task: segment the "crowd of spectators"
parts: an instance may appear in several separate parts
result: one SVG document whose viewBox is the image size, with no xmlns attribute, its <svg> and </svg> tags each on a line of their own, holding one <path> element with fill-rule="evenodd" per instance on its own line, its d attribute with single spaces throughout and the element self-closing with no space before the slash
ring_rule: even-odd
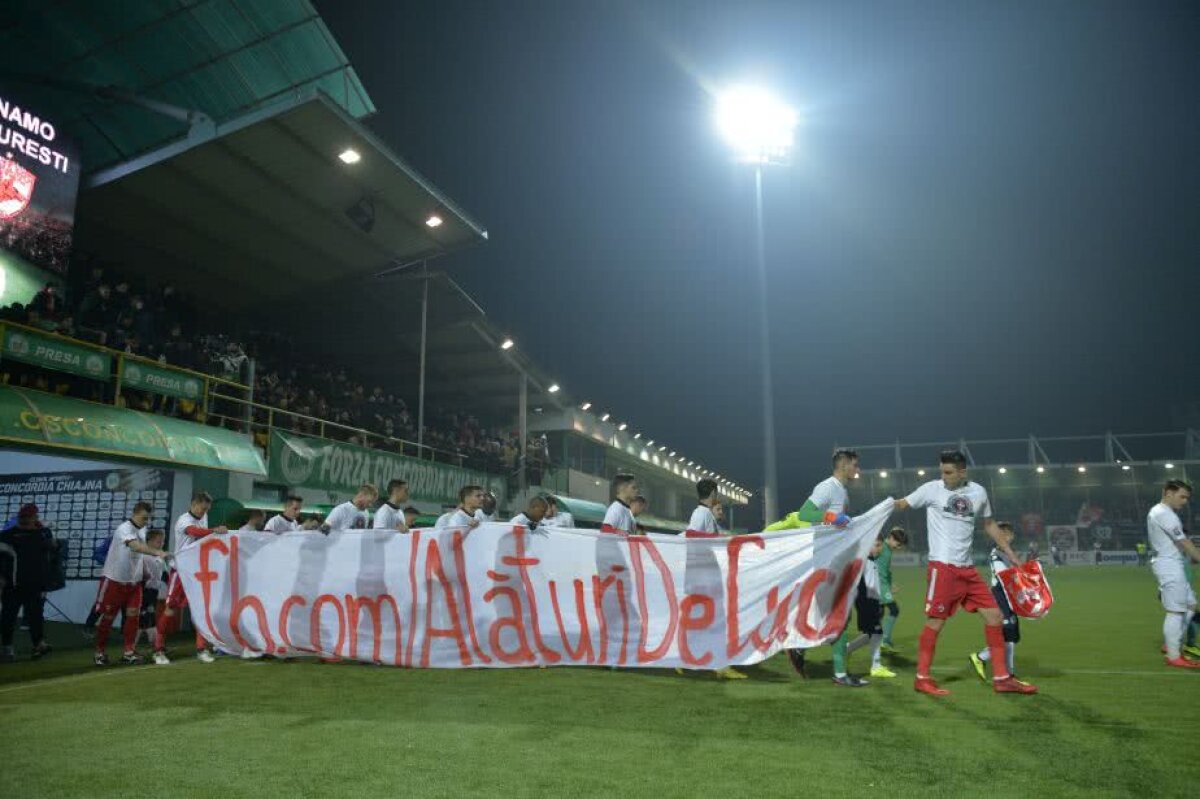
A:
<svg viewBox="0 0 1200 799">
<path fill-rule="evenodd" d="M 276 332 L 249 330 L 234 332 L 201 329 L 196 303 L 171 284 L 140 285 L 100 265 L 80 269 L 82 275 L 64 285 L 48 284 L 26 305 L 16 304 L 0 309 L 0 318 L 242 384 L 251 380 L 248 364 L 253 358 L 253 398 L 256 404 L 277 409 L 271 420 L 276 427 L 364 446 L 417 455 L 416 410 L 394 390 L 367 384 L 343 368 L 333 368 L 317 356 L 298 359 L 292 342 Z M 519 467 L 522 443 L 516 431 L 486 426 L 477 416 L 428 408 L 423 444 L 437 452 L 436 457 L 473 468 L 512 475 Z M 116 402 L 139 409 L 245 431 L 248 406 L 233 400 L 212 400 L 206 410 L 201 403 L 125 389 Z M 19 385 L 101 401 L 112 401 L 109 384 L 5 362 L 2 379 Z M 550 461 L 545 436 L 532 436 L 523 444 L 530 476 L 536 484 Z M 260 407 L 252 412 L 249 422 L 261 445 L 266 446 L 267 412 Z M 228 396 L 240 393 L 230 386 L 218 390 Z"/>
</svg>

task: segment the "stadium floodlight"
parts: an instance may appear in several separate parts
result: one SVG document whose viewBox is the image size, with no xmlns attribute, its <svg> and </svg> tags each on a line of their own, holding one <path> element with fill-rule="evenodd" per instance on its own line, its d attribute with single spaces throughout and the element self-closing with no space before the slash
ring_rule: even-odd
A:
<svg viewBox="0 0 1200 799">
<path fill-rule="evenodd" d="M 636 440 L 640 440 L 641 438 L 641 434 L 642 433 L 638 432 L 634 434 L 633 439 Z"/>
<path fill-rule="evenodd" d="M 761 358 L 764 484 L 763 501 L 764 517 L 778 518 L 778 483 L 769 333 L 762 182 L 764 165 L 786 163 L 792 147 L 794 132 L 799 120 L 797 112 L 762 88 L 742 85 L 729 88 L 716 98 L 715 120 L 718 131 L 732 149 L 737 161 L 753 165 L 755 176 L 755 208 L 757 269 L 759 281 L 759 305 L 758 309 Z"/>
<path fill-rule="evenodd" d="M 694 461 L 688 461 L 688 465 L 689 467 L 694 466 Z"/>
<path fill-rule="evenodd" d="M 856 473 L 853 475 L 853 479 L 857 480 L 860 479 L 860 473 Z"/>
<path fill-rule="evenodd" d="M 361 155 L 354 148 L 347 148 L 340 153 L 338 157 L 342 162 L 348 165 L 358 163 L 361 159 Z"/>
<path fill-rule="evenodd" d="M 646 447 L 651 447 L 655 444 L 654 440 L 650 440 L 646 442 Z"/>
<path fill-rule="evenodd" d="M 443 224 L 443 220 L 438 214 L 432 214 L 426 219 L 425 223 L 428 227 L 433 228 L 439 227 Z"/>
<path fill-rule="evenodd" d="M 1039 474 L 1044 474 L 1045 470 L 1044 466 L 1037 466 L 1035 471 Z"/>
<path fill-rule="evenodd" d="M 917 475 L 920 476 L 925 476 L 926 473 L 924 469 L 921 469 L 917 471 Z"/>
<path fill-rule="evenodd" d="M 1087 469 L 1085 465 L 1081 465 L 1077 467 L 1077 471 L 1082 474 L 1082 473 L 1086 473 Z"/>
<path fill-rule="evenodd" d="M 1002 466 L 998 470 L 999 474 L 1007 474 L 1007 468 Z"/>
<path fill-rule="evenodd" d="M 592 406 L 593 405 L 589 402 L 584 401 L 581 406 L 581 410 L 585 411 L 589 410 Z"/>
<path fill-rule="evenodd" d="M 678 458 L 678 462 L 682 462 L 685 460 L 686 456 L 679 456 Z"/>
<path fill-rule="evenodd" d="M 1165 466 L 1165 468 L 1169 470 L 1174 468 L 1174 464 L 1172 463 L 1167 463 L 1163 465 Z"/>
<path fill-rule="evenodd" d="M 1128 471 L 1132 468 L 1127 464 L 1123 464 L 1122 466 L 1122 470 L 1124 471 Z"/>
<path fill-rule="evenodd" d="M 677 454 L 676 453 L 675 451 L 671 451 L 668 453 L 668 457 L 673 457 Z"/>
<path fill-rule="evenodd" d="M 658 452 L 662 452 L 667 449 L 666 445 L 663 445 L 658 448 Z M 672 455 L 675 453 L 671 453 Z"/>
<path fill-rule="evenodd" d="M 621 423 L 618 427 L 619 432 L 620 431 L 625 431 L 628 427 L 627 423 Z"/>
<path fill-rule="evenodd" d="M 547 390 L 550 394 L 556 393 L 560 390 L 560 386 L 556 383 L 552 383 Z"/>
<path fill-rule="evenodd" d="M 882 478 L 887 478 L 889 473 L 885 470 L 881 470 L 879 476 Z"/>
<path fill-rule="evenodd" d="M 606 413 L 601 417 L 601 422 L 606 422 L 610 419 L 611 415 L 612 414 Z"/>
<path fill-rule="evenodd" d="M 736 86 L 725 91 L 717 98 L 716 115 L 717 130 L 733 150 L 737 159 L 743 163 L 760 164 L 778 163 L 786 160 L 792 148 L 794 132 L 799 120 L 797 112 L 761 87 L 747 86 Z"/>
<path fill-rule="evenodd" d="M 506 351 L 512 349 L 515 345 L 515 341 L 510 337 L 505 337 L 500 345 L 500 349 Z"/>
</svg>

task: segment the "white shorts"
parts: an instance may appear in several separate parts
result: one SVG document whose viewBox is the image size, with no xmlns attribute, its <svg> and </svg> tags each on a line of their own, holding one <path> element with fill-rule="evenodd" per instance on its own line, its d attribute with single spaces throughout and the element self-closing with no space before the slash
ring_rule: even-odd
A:
<svg viewBox="0 0 1200 799">
<path fill-rule="evenodd" d="M 1161 601 L 1165 611 L 1182 613 L 1196 608 L 1197 602 L 1197 597 L 1187 578 L 1182 563 L 1157 559 L 1152 564 L 1152 570 L 1158 580 Z"/>
</svg>

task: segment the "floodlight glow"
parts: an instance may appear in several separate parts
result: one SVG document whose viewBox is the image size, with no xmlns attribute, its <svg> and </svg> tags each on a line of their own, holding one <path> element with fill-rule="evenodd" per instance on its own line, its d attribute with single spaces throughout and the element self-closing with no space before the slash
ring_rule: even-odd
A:
<svg viewBox="0 0 1200 799">
<path fill-rule="evenodd" d="M 351 148 L 347 148 L 338 155 L 338 157 L 344 164 L 353 164 L 358 163 L 361 159 L 361 155 L 355 150 Z"/>
<path fill-rule="evenodd" d="M 513 339 L 507 336 L 500 345 L 500 349 L 506 351 L 514 347 L 515 343 Z"/>
<path fill-rule="evenodd" d="M 1036 471 L 1038 474 L 1042 474 L 1046 471 L 1044 467 L 1040 465 L 1036 467 Z"/>
<path fill-rule="evenodd" d="M 856 480 L 861 478 L 859 473 L 855 473 L 852 478 Z"/>
<path fill-rule="evenodd" d="M 633 438 L 635 439 L 633 440 L 640 440 L 641 436 L 640 432 L 634 434 Z"/>
<path fill-rule="evenodd" d="M 925 476 L 926 473 L 924 469 L 921 469 L 917 471 L 917 475 L 920 476 Z"/>
<path fill-rule="evenodd" d="M 677 454 L 676 453 L 675 451 L 671 451 L 668 453 L 668 457 L 673 457 Z"/>
<path fill-rule="evenodd" d="M 1172 463 L 1167 463 L 1164 465 L 1166 469 L 1172 469 L 1174 468 L 1174 464 Z"/>
<path fill-rule="evenodd" d="M 612 414 L 606 413 L 601 417 L 601 422 L 606 422 L 610 419 L 611 415 Z"/>
<path fill-rule="evenodd" d="M 653 446 L 655 442 L 653 440 L 649 440 L 645 443 L 647 447 L 651 447 Z"/>
<path fill-rule="evenodd" d="M 424 223 L 431 228 L 437 228 L 443 224 L 442 218 L 436 214 L 431 214 Z"/>
<path fill-rule="evenodd" d="M 664 445 L 659 447 L 658 451 L 661 452 L 665 451 L 668 448 Z M 672 455 L 675 453 L 671 453 Z"/>
<path fill-rule="evenodd" d="M 627 429 L 628 426 L 627 423 L 621 423 L 618 427 L 618 431 L 623 431 Z"/>
<path fill-rule="evenodd" d="M 1006 474 L 1008 470 L 1007 469 L 1006 467 L 1000 467 L 997 471 L 1001 474 Z"/>
<path fill-rule="evenodd" d="M 721 135 L 733 149 L 738 161 L 761 164 L 786 160 L 793 143 L 793 134 L 799 120 L 797 112 L 760 87 L 738 86 L 725 91 L 717 98 L 716 125 Z"/>
<path fill-rule="evenodd" d="M 1082 474 L 1082 473 L 1086 473 L 1087 469 L 1086 470 L 1086 466 L 1081 465 L 1077 467 L 1077 471 Z"/>
<path fill-rule="evenodd" d="M 581 410 L 585 411 L 589 410 L 592 406 L 593 405 L 589 402 L 584 402 L 581 406 Z"/>
<path fill-rule="evenodd" d="M 1127 465 L 1122 465 L 1122 470 L 1124 471 L 1128 471 L 1132 468 L 1130 466 L 1126 464 Z"/>
<path fill-rule="evenodd" d="M 555 383 L 549 386 L 547 390 L 550 394 L 557 393 L 560 389 L 559 384 Z"/>
</svg>

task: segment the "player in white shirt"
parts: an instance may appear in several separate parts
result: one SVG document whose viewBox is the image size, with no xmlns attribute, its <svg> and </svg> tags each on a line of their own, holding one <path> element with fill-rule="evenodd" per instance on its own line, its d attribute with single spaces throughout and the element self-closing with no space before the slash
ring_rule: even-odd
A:
<svg viewBox="0 0 1200 799">
<path fill-rule="evenodd" d="M 847 485 L 859 471 L 859 455 L 855 450 L 839 449 L 832 455 L 832 474 L 814 487 L 801 509 L 788 514 L 785 518 L 767 526 L 765 531 L 777 531 L 804 528 L 822 524 L 832 524 L 838 527 L 844 527 L 849 524 L 850 518 L 847 514 L 848 500 Z M 796 674 L 806 679 L 806 650 L 802 648 L 792 648 L 785 651 Z M 856 676 L 835 672 L 835 683 L 844 687 L 864 687 L 867 683 Z M 844 662 L 848 637 L 844 631 L 835 644 L 835 664 Z"/>
<path fill-rule="evenodd" d="M 409 491 L 407 481 L 400 479 L 392 479 L 387 486 L 388 498 L 376 512 L 373 522 L 373 528 L 391 530 L 399 532 L 408 532 L 408 527 L 405 515 L 405 506 L 409 498 Z"/>
<path fill-rule="evenodd" d="M 560 509 L 557 498 L 552 495 L 546 495 L 545 499 L 548 505 L 548 509 L 547 516 L 543 524 L 547 526 L 553 526 L 572 529 L 576 526 L 572 514 L 564 510 Z"/>
<path fill-rule="evenodd" d="M 468 485 L 461 488 L 459 492 L 459 504 L 457 508 L 439 518 L 435 528 L 442 529 L 460 529 L 468 531 L 475 528 L 486 521 L 481 508 L 484 497 L 484 491 L 482 487 L 477 485 Z"/>
<path fill-rule="evenodd" d="M 480 519 L 481 523 L 492 522 L 497 520 L 497 510 L 498 500 L 494 493 L 485 490 L 479 510 L 475 516 Z"/>
<path fill-rule="evenodd" d="M 149 545 L 145 540 L 146 530 L 153 508 L 149 502 L 139 502 L 134 507 L 129 519 L 116 528 L 103 567 L 104 588 L 100 601 L 101 614 L 96 629 L 94 663 L 98 666 L 108 665 L 106 646 L 117 612 L 124 610 L 122 630 L 124 645 L 123 664 L 136 664 L 142 661 L 135 651 L 142 597 L 142 584 L 143 574 L 141 560 L 144 554 L 162 559 L 169 556 L 162 548 Z"/>
<path fill-rule="evenodd" d="M 238 530 L 238 532 L 256 532 L 261 531 L 265 517 L 264 511 L 257 509 L 251 509 L 248 513 L 247 521 Z"/>
<path fill-rule="evenodd" d="M 511 524 L 525 527 L 532 532 L 544 524 L 549 503 L 543 498 L 534 496 L 529 500 L 526 510 L 511 519 Z"/>
<path fill-rule="evenodd" d="M 631 509 L 631 505 L 640 492 L 634 475 L 622 473 L 615 475 L 612 481 L 612 488 L 615 498 L 607 510 L 601 528 L 601 532 L 608 533 L 630 535 L 637 533 L 637 525 Z"/>
<path fill-rule="evenodd" d="M 966 458 L 960 451 L 946 451 L 940 454 L 940 479 L 925 483 L 908 496 L 895 502 L 894 513 L 910 508 L 926 508 L 927 530 L 929 544 L 928 587 L 925 608 L 927 620 L 920 637 L 915 690 L 934 696 L 949 695 L 931 677 L 931 667 L 938 637 L 946 622 L 961 606 L 969 612 L 978 611 L 983 618 L 986 641 L 992 655 L 994 690 L 998 693 L 1035 694 L 1036 687 L 1013 678 L 1006 665 L 1002 615 L 991 592 L 972 564 L 971 549 L 977 521 L 982 520 L 985 532 L 1014 567 L 1022 564 L 993 518 L 986 489 L 968 480 Z"/>
<path fill-rule="evenodd" d="M 207 513 L 212 504 L 212 496 L 200 490 L 193 495 L 188 510 L 176 520 L 172 533 L 172 550 L 177 553 L 194 546 L 203 538 L 211 534 L 225 534 L 229 531 L 224 525 L 213 528 L 208 527 Z M 177 571 L 173 571 L 169 579 L 164 612 L 157 621 L 156 630 L 154 661 L 157 665 L 169 665 L 171 661 L 166 654 L 165 647 L 167 632 L 176 617 L 187 604 L 187 598 Z M 195 633 L 196 655 L 201 662 L 212 663 L 214 659 L 206 641 L 197 629 Z"/>
<path fill-rule="evenodd" d="M 378 489 L 373 484 L 364 483 L 352 499 L 337 506 L 331 511 L 319 529 L 326 534 L 333 530 L 364 529 L 368 528 L 368 518 L 367 509 L 378 500 Z"/>
<path fill-rule="evenodd" d="M 304 528 L 299 519 L 304 499 L 295 495 L 290 495 L 284 500 L 282 512 L 270 518 L 264 527 L 264 532 L 276 534 L 298 531 Z"/>
<path fill-rule="evenodd" d="M 1185 573 L 1185 558 L 1194 563 L 1200 563 L 1200 552 L 1184 533 L 1179 513 L 1190 500 L 1192 489 L 1190 484 L 1182 480 L 1169 480 L 1164 487 L 1161 501 L 1149 511 L 1147 519 L 1148 540 L 1153 554 L 1151 566 L 1159 585 L 1160 597 L 1165 613 L 1163 629 L 1166 664 L 1173 667 L 1195 669 L 1200 667 L 1200 662 L 1187 659 L 1180 652 L 1191 620 L 1197 609 L 1197 597 Z"/>
<path fill-rule="evenodd" d="M 693 538 L 709 538 L 721 535 L 721 530 L 716 517 L 717 508 L 720 504 L 718 492 L 718 485 L 715 480 L 706 478 L 697 482 L 698 505 L 692 512 L 688 525 L 685 531 L 685 537 Z"/>
<path fill-rule="evenodd" d="M 684 581 L 684 590 L 687 595 L 704 594 L 720 602 L 725 589 L 721 582 L 719 569 L 712 546 L 704 545 L 688 545 Z M 717 538 L 722 535 L 717 516 L 721 507 L 717 482 L 709 477 L 696 482 L 698 504 L 692 514 L 684 534 L 684 538 Z M 747 679 L 746 675 L 729 666 L 713 670 L 716 676 L 723 679 Z M 675 673 L 682 674 L 684 669 L 677 668 Z"/>
<path fill-rule="evenodd" d="M 800 510 L 790 513 L 783 519 L 769 525 L 765 530 L 773 531 L 802 528 L 822 524 L 831 524 L 838 527 L 849 525 L 850 518 L 847 514 L 848 500 L 847 487 L 859 470 L 859 455 L 854 450 L 838 449 L 832 456 L 833 471 L 831 476 L 816 485 Z"/>
</svg>

